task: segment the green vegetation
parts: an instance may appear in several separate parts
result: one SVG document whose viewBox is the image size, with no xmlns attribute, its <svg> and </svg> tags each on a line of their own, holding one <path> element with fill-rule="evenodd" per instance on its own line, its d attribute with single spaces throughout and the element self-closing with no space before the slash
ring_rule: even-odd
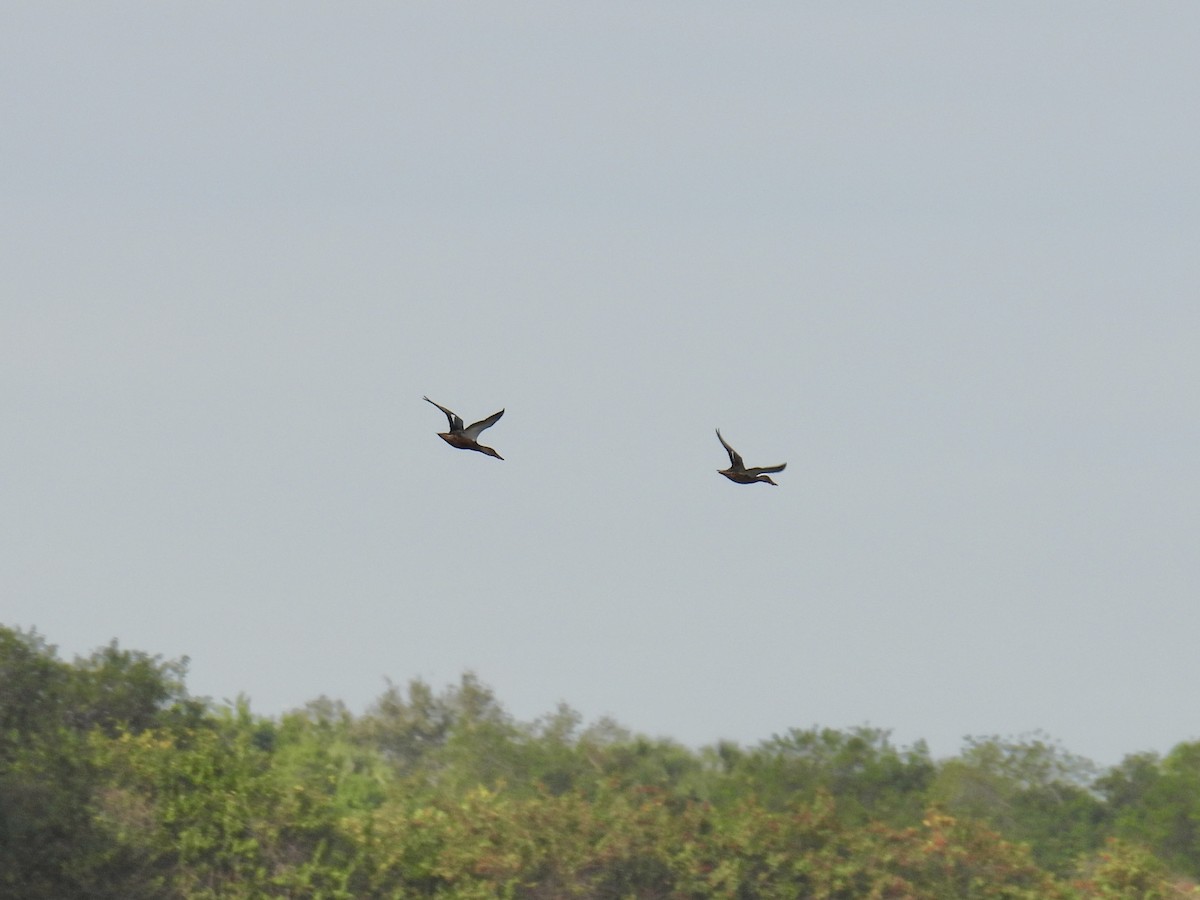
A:
<svg viewBox="0 0 1200 900">
<path fill-rule="evenodd" d="M 534 723 L 517 723 L 474 675 L 439 693 L 421 681 L 389 688 L 362 716 L 325 697 L 275 720 L 252 714 L 246 701 L 220 706 L 190 698 L 184 685 L 186 665 L 109 645 L 88 657 L 65 663 L 40 636 L 0 627 L 0 895 L 25 898 L 546 898 L 854 898 L 1200 898 L 1192 879 L 1200 878 L 1200 744 L 1181 744 L 1165 757 L 1138 753 L 1106 772 L 1041 737 L 973 739 L 955 759 L 933 761 L 924 745 L 896 748 L 882 729 L 796 729 L 749 748 L 726 741 L 699 751 L 630 733 L 607 719 L 588 726 L 566 705 Z"/>
</svg>

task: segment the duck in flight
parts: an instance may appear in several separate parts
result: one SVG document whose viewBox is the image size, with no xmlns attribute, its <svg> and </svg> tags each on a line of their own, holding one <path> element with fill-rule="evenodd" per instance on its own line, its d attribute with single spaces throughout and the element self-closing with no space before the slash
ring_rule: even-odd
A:
<svg viewBox="0 0 1200 900">
<path fill-rule="evenodd" d="M 748 484 L 756 482 L 765 482 L 772 485 L 778 485 L 766 473 L 775 473 L 783 471 L 786 467 L 786 463 L 775 466 L 746 468 L 742 458 L 725 440 L 718 429 L 716 433 L 721 443 L 728 453 L 730 460 L 730 468 L 717 471 L 732 481 L 741 484 Z"/>
<path fill-rule="evenodd" d="M 504 459 L 492 448 L 480 444 L 477 440 L 483 431 L 496 423 L 504 415 L 504 409 L 467 427 L 457 414 L 424 396 L 423 399 L 440 409 L 449 419 L 449 432 L 437 435 L 452 446 L 459 449 L 474 450 L 499 459 Z"/>
</svg>

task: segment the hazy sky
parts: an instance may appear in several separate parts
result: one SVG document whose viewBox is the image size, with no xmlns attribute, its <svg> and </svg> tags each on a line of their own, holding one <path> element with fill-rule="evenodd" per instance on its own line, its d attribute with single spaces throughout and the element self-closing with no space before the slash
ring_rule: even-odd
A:
<svg viewBox="0 0 1200 900">
<path fill-rule="evenodd" d="M 393 680 L 421 677 L 440 689 L 471 668 L 521 720 L 568 701 L 590 721 L 606 713 L 632 729 L 700 745 L 725 737 L 749 744 L 794 727 L 875 725 L 948 756 L 970 735 L 1044 731 L 1099 762 L 1200 737 L 1194 699 L 1200 676 L 1200 7 L 1192 3 L 605 3 L 7 3 L 0 11 L 0 623 L 39 630 L 68 658 L 106 643 L 191 660 L 190 690 L 220 700 L 245 692 L 258 712 L 276 714 L 325 693 L 360 711 Z M 451 449 L 435 436 L 447 423 L 424 393 L 471 421 L 507 409 L 486 437 L 506 461 Z M 789 463 L 777 487 L 729 483 L 716 426 L 751 464 Z"/>
</svg>

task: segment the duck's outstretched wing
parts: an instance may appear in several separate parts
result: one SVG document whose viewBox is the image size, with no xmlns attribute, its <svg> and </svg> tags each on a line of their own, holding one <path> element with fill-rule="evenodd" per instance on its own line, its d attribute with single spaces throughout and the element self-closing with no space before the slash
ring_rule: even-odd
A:
<svg viewBox="0 0 1200 900">
<path fill-rule="evenodd" d="M 474 423 L 465 429 L 464 435 L 472 440 L 477 440 L 481 432 L 495 424 L 504 414 L 505 410 L 503 409 L 484 419 Z"/>
<path fill-rule="evenodd" d="M 451 432 L 463 431 L 464 425 L 463 420 L 455 413 L 425 396 L 423 399 L 435 406 L 447 416 L 449 423 L 449 428 Z"/>
<path fill-rule="evenodd" d="M 786 463 L 775 466 L 765 467 L 757 467 L 746 469 L 747 474 L 754 475 L 765 473 L 775 473 L 783 471 L 786 467 Z"/>
<path fill-rule="evenodd" d="M 745 468 L 744 463 L 741 457 L 725 440 L 717 428 L 716 433 L 721 443 L 728 453 L 731 465 L 734 469 L 741 470 Z"/>
</svg>

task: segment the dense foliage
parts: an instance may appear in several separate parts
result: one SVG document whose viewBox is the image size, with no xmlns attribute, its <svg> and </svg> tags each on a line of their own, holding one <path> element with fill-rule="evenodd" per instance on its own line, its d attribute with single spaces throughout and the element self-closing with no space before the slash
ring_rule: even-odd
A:
<svg viewBox="0 0 1200 900">
<path fill-rule="evenodd" d="M 1165 757 L 1141 753 L 1104 772 L 1041 737 L 973 739 L 956 758 L 934 761 L 924 746 L 895 747 L 882 729 L 797 729 L 749 748 L 726 742 L 696 752 L 672 741 L 635 736 L 607 719 L 586 727 L 568 706 L 532 723 L 515 722 L 474 675 L 439 693 L 421 681 L 389 688 L 362 716 L 325 697 L 276 720 L 252 714 L 246 702 L 216 706 L 187 695 L 184 663 L 109 646 L 68 664 L 39 635 L 0 627 L 0 895 L 27 898 L 571 898 L 1139 898 L 1200 897 L 1191 880 L 1200 876 L 1200 744 L 1181 744 Z"/>
</svg>

